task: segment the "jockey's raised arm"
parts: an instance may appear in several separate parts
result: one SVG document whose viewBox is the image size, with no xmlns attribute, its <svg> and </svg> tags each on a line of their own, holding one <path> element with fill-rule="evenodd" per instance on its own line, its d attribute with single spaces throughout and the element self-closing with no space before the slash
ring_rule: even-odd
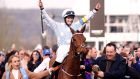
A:
<svg viewBox="0 0 140 79">
<path fill-rule="evenodd" d="M 71 26 L 74 30 L 78 30 L 82 28 L 80 27 L 83 27 L 85 24 L 86 23 L 91 19 L 93 18 L 97 11 L 101 8 L 101 4 L 99 3 L 97 3 L 94 9 L 91 11 L 86 15 L 80 19 L 80 20 L 73 24 L 75 25 Z"/>
</svg>

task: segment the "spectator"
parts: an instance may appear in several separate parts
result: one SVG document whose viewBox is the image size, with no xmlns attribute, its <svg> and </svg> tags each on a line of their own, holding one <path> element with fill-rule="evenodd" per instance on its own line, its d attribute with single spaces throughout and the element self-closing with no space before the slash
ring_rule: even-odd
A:
<svg viewBox="0 0 140 79">
<path fill-rule="evenodd" d="M 27 65 L 28 65 L 29 60 L 30 62 L 30 55 L 29 54 L 25 52 L 24 55 L 24 59 L 23 57 L 21 66 L 26 69 L 28 69 Z"/>
<path fill-rule="evenodd" d="M 96 59 L 96 64 L 99 66 L 100 70 L 101 71 L 97 71 L 97 76 L 105 79 L 123 79 L 124 75 L 125 75 L 126 67 L 126 62 L 124 58 L 116 52 L 116 45 L 112 43 L 108 43 L 105 48 L 105 52 L 104 53 L 106 54 Z"/>
<path fill-rule="evenodd" d="M 0 79 L 1 79 L 3 74 L 5 71 L 5 61 L 4 63 L 5 59 L 5 53 L 2 51 L 0 51 Z"/>
<path fill-rule="evenodd" d="M 34 50 L 31 55 L 31 58 L 29 62 L 28 61 L 28 65 L 27 65 L 29 70 L 33 72 L 34 70 L 35 69 L 41 64 L 42 60 L 40 53 L 36 50 Z"/>
<path fill-rule="evenodd" d="M 43 48 L 42 50 L 42 45 L 41 44 L 37 44 L 37 45 L 34 50 L 37 50 L 40 54 L 42 58 L 43 55 L 42 54 Z"/>
<path fill-rule="evenodd" d="M 52 47 L 51 54 L 52 52 L 51 56 L 50 65 L 49 63 L 50 66 L 48 67 L 52 67 L 53 63 L 55 62 L 56 56 L 56 52 L 58 48 L 58 47 L 57 43 L 56 45 L 53 45 Z M 58 75 L 59 69 L 54 72 L 53 71 L 50 77 L 50 79 L 57 79 Z"/>
<path fill-rule="evenodd" d="M 20 66 L 20 62 L 21 62 L 19 57 L 15 55 L 12 55 L 9 59 L 8 64 L 9 70 L 6 70 L 6 71 L 3 75 L 2 79 L 40 79 L 45 76 L 49 75 L 50 70 L 49 72 L 48 70 L 37 73 L 30 72 L 29 70 L 25 69 Z"/>
<path fill-rule="evenodd" d="M 140 74 L 140 47 L 139 47 L 136 52 L 136 60 L 135 58 L 133 66 Z"/>
<path fill-rule="evenodd" d="M 124 46 L 121 53 L 120 54 L 122 57 L 126 59 L 126 65 L 127 63 L 126 67 L 126 71 L 124 79 L 129 79 L 127 78 L 132 79 L 140 79 L 139 73 L 132 67 L 131 67 L 134 62 L 135 58 L 132 54 L 131 52 L 130 54 L 131 50 L 129 46 Z"/>
<path fill-rule="evenodd" d="M 24 57 L 25 51 L 24 49 L 20 49 L 19 52 L 19 57 L 21 61 Z"/>
<path fill-rule="evenodd" d="M 92 66 L 95 62 L 95 60 L 97 56 L 97 50 L 94 48 L 87 48 L 89 49 L 87 54 L 86 55 L 86 56 L 83 61 L 83 65 L 80 66 L 80 67 L 82 70 L 81 71 L 83 75 L 83 78 L 86 79 L 92 79 L 93 74 L 92 71 Z"/>
<path fill-rule="evenodd" d="M 33 71 L 37 73 L 44 70 L 48 70 L 49 68 L 50 54 L 51 54 L 50 49 L 48 46 L 44 46 L 43 51 L 43 55 L 42 53 L 43 57 L 43 60 L 42 63 Z"/>
</svg>

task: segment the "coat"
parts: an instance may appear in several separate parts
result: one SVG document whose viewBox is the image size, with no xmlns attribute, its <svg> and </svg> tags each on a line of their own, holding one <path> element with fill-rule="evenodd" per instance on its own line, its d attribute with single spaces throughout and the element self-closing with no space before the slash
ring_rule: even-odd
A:
<svg viewBox="0 0 140 79">
<path fill-rule="evenodd" d="M 96 64 L 99 66 L 100 70 L 104 72 L 104 79 L 123 79 L 125 75 L 126 69 L 126 61 L 121 55 L 117 54 L 116 53 L 116 57 L 115 60 L 111 61 L 112 63 L 110 67 L 108 72 L 106 72 L 106 70 L 107 60 L 105 55 L 96 59 Z"/>
</svg>

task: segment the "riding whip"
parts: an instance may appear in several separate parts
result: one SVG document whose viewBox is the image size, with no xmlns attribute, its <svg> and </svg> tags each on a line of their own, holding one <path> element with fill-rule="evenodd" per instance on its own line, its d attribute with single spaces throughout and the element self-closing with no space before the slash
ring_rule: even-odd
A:
<svg viewBox="0 0 140 79">
<path fill-rule="evenodd" d="M 43 20 L 42 13 L 43 15 L 42 10 L 40 7 L 41 19 L 41 30 L 43 34 L 44 32 Z M 43 1 L 39 0 L 40 2 L 41 4 L 42 2 Z"/>
</svg>

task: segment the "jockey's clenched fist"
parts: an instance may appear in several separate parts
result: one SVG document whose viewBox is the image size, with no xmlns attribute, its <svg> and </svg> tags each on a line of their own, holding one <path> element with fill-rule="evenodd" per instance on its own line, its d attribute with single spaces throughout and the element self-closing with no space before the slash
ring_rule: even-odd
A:
<svg viewBox="0 0 140 79">
<path fill-rule="evenodd" d="M 39 6 L 41 10 L 44 9 L 43 4 L 41 0 L 39 0 Z"/>
</svg>

